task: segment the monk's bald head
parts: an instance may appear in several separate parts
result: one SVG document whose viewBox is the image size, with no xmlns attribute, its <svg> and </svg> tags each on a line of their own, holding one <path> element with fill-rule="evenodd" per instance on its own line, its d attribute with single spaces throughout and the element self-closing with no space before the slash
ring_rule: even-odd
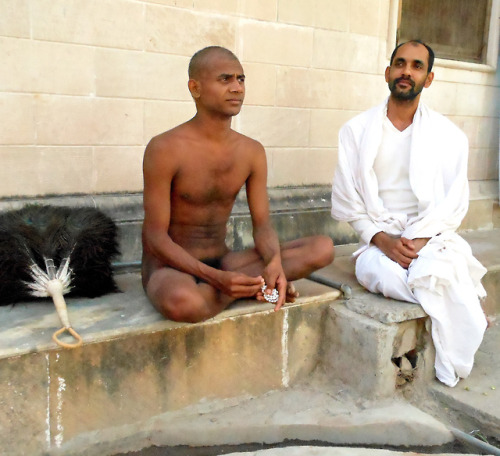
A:
<svg viewBox="0 0 500 456">
<path fill-rule="evenodd" d="M 202 49 L 196 52 L 192 57 L 190 61 L 188 69 L 188 73 L 189 79 L 197 79 L 201 74 L 206 67 L 210 65 L 211 59 L 217 56 L 225 57 L 231 60 L 239 61 L 235 54 L 229 50 L 223 47 L 217 46 L 210 46 Z"/>
</svg>

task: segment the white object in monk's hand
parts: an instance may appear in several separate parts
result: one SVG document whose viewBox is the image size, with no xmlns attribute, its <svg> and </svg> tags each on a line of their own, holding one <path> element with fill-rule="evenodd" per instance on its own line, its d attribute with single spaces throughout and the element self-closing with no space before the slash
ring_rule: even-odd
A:
<svg viewBox="0 0 500 456">
<path fill-rule="evenodd" d="M 277 289 L 275 287 L 270 294 L 266 294 L 266 288 L 267 288 L 266 284 L 263 284 L 261 288 L 264 298 L 267 302 L 273 303 L 277 303 L 279 298 L 279 294 Z"/>
</svg>

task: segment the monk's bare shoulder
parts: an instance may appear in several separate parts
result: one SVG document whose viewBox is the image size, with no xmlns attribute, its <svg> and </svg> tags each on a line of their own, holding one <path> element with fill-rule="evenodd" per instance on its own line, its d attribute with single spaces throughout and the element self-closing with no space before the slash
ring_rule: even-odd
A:
<svg viewBox="0 0 500 456">
<path fill-rule="evenodd" d="M 144 167 L 148 168 L 161 166 L 168 163 L 173 166 L 177 160 L 181 158 L 182 152 L 192 140 L 193 135 L 187 123 L 185 123 L 152 138 L 147 145 L 144 156 Z"/>
<path fill-rule="evenodd" d="M 245 153 L 245 154 L 251 162 L 262 160 L 265 156 L 265 150 L 263 146 L 260 142 L 242 134 L 234 131 L 234 139 L 238 146 L 238 149 Z"/>
</svg>

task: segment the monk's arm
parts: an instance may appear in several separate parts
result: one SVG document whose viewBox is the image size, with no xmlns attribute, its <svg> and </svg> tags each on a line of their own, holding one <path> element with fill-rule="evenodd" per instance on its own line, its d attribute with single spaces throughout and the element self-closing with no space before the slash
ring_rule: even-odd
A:
<svg viewBox="0 0 500 456">
<path fill-rule="evenodd" d="M 170 153 L 168 141 L 160 141 L 153 139 L 146 149 L 143 166 L 144 182 L 144 195 L 143 248 L 150 254 L 158 259 L 163 263 L 178 270 L 200 278 L 226 294 L 236 298 L 254 296 L 262 279 L 248 276 L 244 274 L 222 271 L 208 266 L 198 260 L 183 248 L 172 240 L 169 234 L 171 211 L 171 185 L 179 165 L 179 157 L 174 153 Z"/>
<path fill-rule="evenodd" d="M 279 299 L 274 310 L 278 310 L 285 302 L 286 294 L 287 281 L 283 270 L 278 236 L 271 223 L 269 212 L 269 204 L 267 190 L 267 163 L 264 148 L 258 143 L 254 144 L 255 150 L 252 171 L 246 182 L 246 190 L 249 207 L 252 220 L 253 234 L 256 249 L 265 264 L 264 276 L 269 292 L 273 288 L 277 288 L 279 293 Z"/>
</svg>

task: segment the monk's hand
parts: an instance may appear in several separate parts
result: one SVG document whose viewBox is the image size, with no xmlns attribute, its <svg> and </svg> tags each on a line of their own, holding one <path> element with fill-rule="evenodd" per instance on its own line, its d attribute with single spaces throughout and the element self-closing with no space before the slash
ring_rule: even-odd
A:
<svg viewBox="0 0 500 456">
<path fill-rule="evenodd" d="M 284 304 L 286 299 L 287 281 L 286 277 L 283 270 L 281 263 L 281 259 L 272 260 L 266 267 L 263 274 L 263 275 L 266 286 L 264 293 L 270 295 L 275 288 L 278 292 L 278 300 L 274 309 L 277 312 Z M 266 298 L 263 296 L 264 300 Z"/>
<path fill-rule="evenodd" d="M 379 232 L 373 236 L 372 241 L 385 255 L 405 269 L 407 270 L 412 260 L 418 257 L 417 253 L 415 250 L 416 246 L 414 241 L 403 237 L 399 238 L 394 238 L 383 232 Z"/>
<path fill-rule="evenodd" d="M 223 293 L 237 299 L 256 296 L 264 283 L 264 280 L 262 276 L 254 277 L 238 272 L 224 271 L 220 270 L 218 276 L 216 287 Z"/>
</svg>

